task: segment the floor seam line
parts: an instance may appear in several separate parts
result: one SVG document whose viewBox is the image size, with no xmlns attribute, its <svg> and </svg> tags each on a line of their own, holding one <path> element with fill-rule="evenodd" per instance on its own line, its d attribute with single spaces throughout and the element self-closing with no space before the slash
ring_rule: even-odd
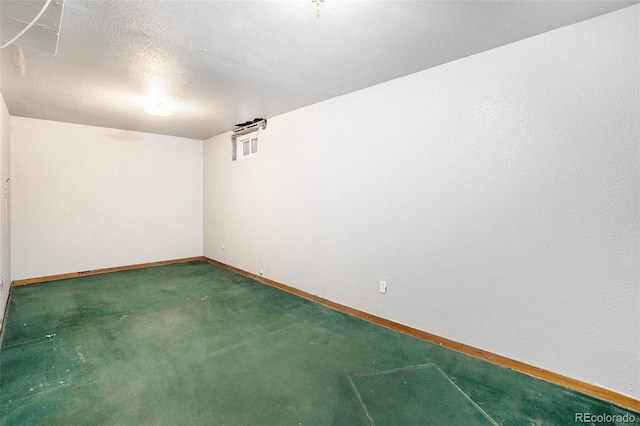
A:
<svg viewBox="0 0 640 426">
<path fill-rule="evenodd" d="M 499 424 L 483 409 L 470 397 L 446 374 L 444 372 L 440 367 L 435 364 L 432 365 L 439 371 L 439 373 L 443 376 L 474 406 L 477 410 L 495 426 L 499 426 Z"/>
<path fill-rule="evenodd" d="M 359 401 L 366 415 L 370 422 L 371 426 L 375 426 L 375 423 L 368 410 L 354 382 L 350 374 L 347 373 L 347 376 L 353 389 L 354 390 Z"/>
</svg>

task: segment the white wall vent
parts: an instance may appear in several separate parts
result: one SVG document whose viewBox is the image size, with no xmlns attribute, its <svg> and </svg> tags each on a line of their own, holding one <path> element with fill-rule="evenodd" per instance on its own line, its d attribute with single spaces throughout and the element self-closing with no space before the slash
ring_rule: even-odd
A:
<svg viewBox="0 0 640 426">
<path fill-rule="evenodd" d="M 264 130 L 266 127 L 267 121 L 261 118 L 257 118 L 252 121 L 236 125 L 233 131 L 231 140 L 232 144 L 232 161 L 250 158 L 256 156 L 258 151 L 258 136 L 259 130 Z"/>
</svg>

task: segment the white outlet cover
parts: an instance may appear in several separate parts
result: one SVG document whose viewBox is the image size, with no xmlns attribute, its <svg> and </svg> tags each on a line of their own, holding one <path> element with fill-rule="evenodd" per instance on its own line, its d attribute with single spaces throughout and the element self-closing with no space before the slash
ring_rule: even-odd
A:
<svg viewBox="0 0 640 426">
<path fill-rule="evenodd" d="M 380 281 L 380 293 L 385 294 L 386 294 L 387 290 L 387 285 L 386 281 Z"/>
</svg>

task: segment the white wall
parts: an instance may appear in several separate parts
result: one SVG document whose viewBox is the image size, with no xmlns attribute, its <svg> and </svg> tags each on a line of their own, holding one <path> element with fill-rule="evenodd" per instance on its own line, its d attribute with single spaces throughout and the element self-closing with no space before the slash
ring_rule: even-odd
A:
<svg viewBox="0 0 640 426">
<path fill-rule="evenodd" d="M 10 118 L 7 107 L 1 94 L 0 95 L 0 178 L 2 183 L 0 186 L 0 331 L 3 325 L 4 315 L 12 279 L 11 275 L 10 258 L 9 229 L 9 203 L 8 192 L 9 184 L 8 180 L 9 176 L 9 136 L 10 138 L 9 124 Z"/>
<path fill-rule="evenodd" d="M 266 277 L 350 306 L 452 339 L 635 397 L 640 397 L 639 144 L 639 45 L 638 22 L 639 5 L 272 118 L 261 135 L 259 158 L 231 163 L 229 133 L 205 141 L 204 198 L 204 255 L 257 274 L 262 267 Z M 378 293 L 379 279 L 388 281 L 388 294 Z"/>
<path fill-rule="evenodd" d="M 13 280 L 202 255 L 202 141 L 198 140 L 25 118 L 11 116 L 12 203 L 11 208 Z"/>
</svg>

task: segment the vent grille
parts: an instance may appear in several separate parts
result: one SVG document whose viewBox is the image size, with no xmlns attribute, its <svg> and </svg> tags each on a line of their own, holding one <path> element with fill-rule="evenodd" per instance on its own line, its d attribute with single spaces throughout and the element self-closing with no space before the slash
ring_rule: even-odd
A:
<svg viewBox="0 0 640 426">
<path fill-rule="evenodd" d="M 257 118 L 252 121 L 236 125 L 233 131 L 231 139 L 231 160 L 234 161 L 252 157 L 257 155 L 258 149 L 258 131 L 266 128 L 267 121 L 261 118 Z"/>
</svg>

